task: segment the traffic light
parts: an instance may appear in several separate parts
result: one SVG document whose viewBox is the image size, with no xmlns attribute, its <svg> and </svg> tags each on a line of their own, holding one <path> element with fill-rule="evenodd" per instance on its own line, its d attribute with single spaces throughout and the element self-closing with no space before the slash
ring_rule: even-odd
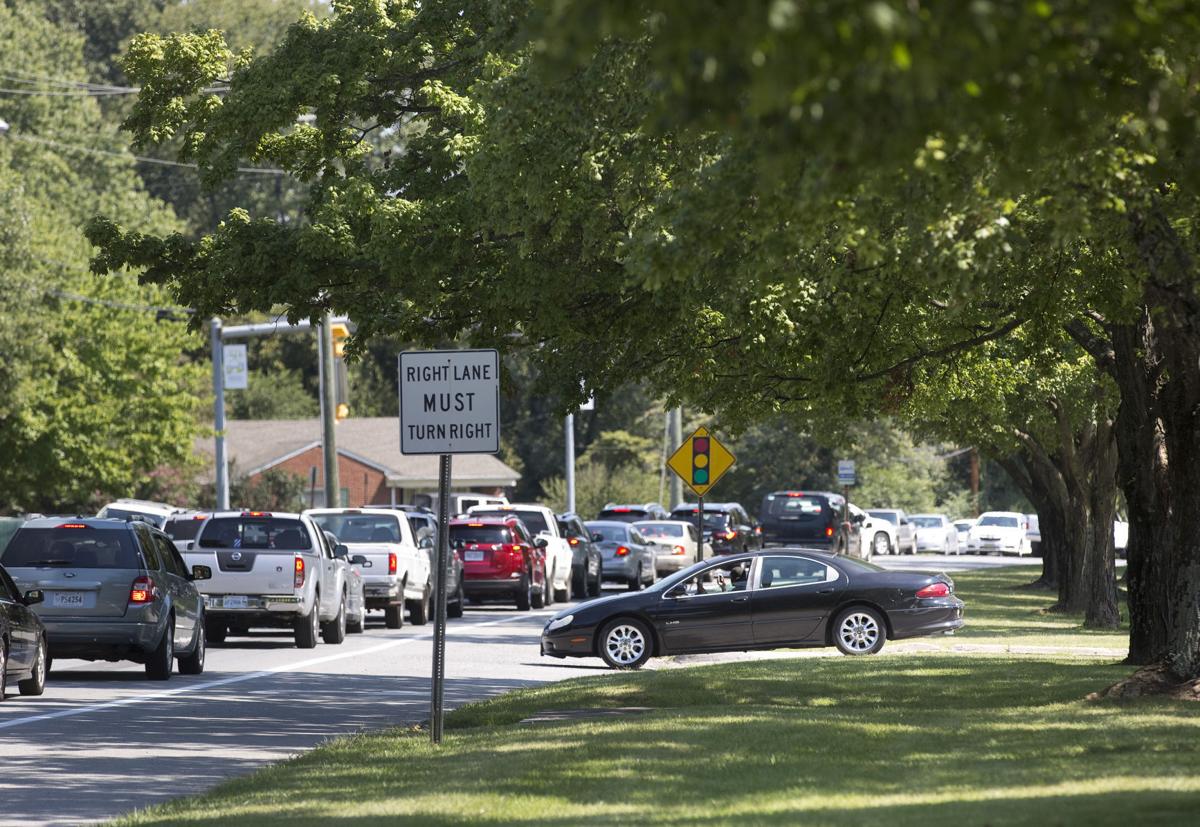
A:
<svg viewBox="0 0 1200 827">
<path fill-rule="evenodd" d="M 346 340 L 350 334 L 349 326 L 343 322 L 333 322 L 330 327 L 334 357 L 339 359 L 344 358 L 345 354 Z"/>
<path fill-rule="evenodd" d="M 710 477 L 710 439 L 706 436 L 697 436 L 692 438 L 692 474 L 691 485 L 696 486 L 708 485 Z"/>
</svg>

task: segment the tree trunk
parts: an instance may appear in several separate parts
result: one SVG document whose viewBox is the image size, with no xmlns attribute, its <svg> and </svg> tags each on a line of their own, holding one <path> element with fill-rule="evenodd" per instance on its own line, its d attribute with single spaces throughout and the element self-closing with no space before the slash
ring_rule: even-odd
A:
<svg viewBox="0 0 1200 827">
<path fill-rule="evenodd" d="M 1067 535 L 1065 529 L 1065 517 L 1062 504 L 1056 500 L 1040 473 L 1037 464 L 1026 450 L 1013 456 L 1001 458 L 997 461 L 1032 505 L 1038 516 L 1041 535 L 1040 548 L 1042 567 L 1041 575 L 1029 584 L 1029 588 L 1042 588 L 1057 591 L 1059 587 L 1059 576 L 1062 556 L 1065 552 Z"/>
</svg>

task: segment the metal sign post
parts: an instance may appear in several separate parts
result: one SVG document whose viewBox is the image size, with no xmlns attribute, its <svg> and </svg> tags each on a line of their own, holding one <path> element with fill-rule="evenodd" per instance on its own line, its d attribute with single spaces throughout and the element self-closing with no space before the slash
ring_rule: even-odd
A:
<svg viewBox="0 0 1200 827">
<path fill-rule="evenodd" d="M 449 546 L 448 529 L 452 455 L 466 453 L 495 453 L 499 451 L 499 358 L 496 350 L 401 352 L 399 359 L 400 442 L 402 454 L 439 455 L 438 510 L 438 533 L 434 587 L 434 639 L 431 682 L 430 727 L 432 744 L 440 744 L 443 730 L 446 633 L 447 575 L 449 567 Z"/>
</svg>

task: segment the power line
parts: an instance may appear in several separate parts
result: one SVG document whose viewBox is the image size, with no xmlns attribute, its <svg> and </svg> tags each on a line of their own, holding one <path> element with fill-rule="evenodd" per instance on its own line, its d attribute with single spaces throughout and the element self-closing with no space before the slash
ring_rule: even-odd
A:
<svg viewBox="0 0 1200 827">
<path fill-rule="evenodd" d="M 193 308 L 178 306 L 166 306 L 137 304 L 88 296 L 54 288 L 41 288 L 44 294 L 73 301 L 94 305 L 104 306 L 112 308 L 156 313 L 160 318 L 166 315 L 185 314 L 190 315 L 196 312 Z M 34 260 L 57 268 L 63 272 L 79 274 L 95 275 L 68 263 L 35 255 L 31 256 Z"/>
<path fill-rule="evenodd" d="M 106 150 L 64 143 L 31 135 L 9 134 L 10 139 L 43 145 L 55 148 L 87 154 L 130 160 L 140 163 L 197 170 L 200 168 L 197 164 L 143 156 L 130 155 L 126 153 Z M 286 170 L 274 168 L 244 167 L 237 167 L 234 171 L 244 174 L 277 175 L 289 175 Z"/>
<path fill-rule="evenodd" d="M 0 88 L 0 94 L 69 97 L 102 97 L 138 94 L 142 87 L 101 84 L 83 81 L 74 81 L 43 76 L 8 73 L 0 73 L 0 78 L 10 81 L 31 86 L 38 84 L 61 87 L 57 89 L 49 89 Z M 198 90 L 203 93 L 223 94 L 228 91 L 229 86 L 212 86 Z"/>
</svg>

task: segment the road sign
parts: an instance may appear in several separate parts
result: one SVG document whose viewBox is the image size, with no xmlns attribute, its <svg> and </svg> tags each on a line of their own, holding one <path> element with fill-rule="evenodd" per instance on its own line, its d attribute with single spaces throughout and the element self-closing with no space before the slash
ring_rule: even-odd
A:
<svg viewBox="0 0 1200 827">
<path fill-rule="evenodd" d="M 692 435 L 686 439 L 668 460 L 668 465 L 698 496 L 703 497 L 706 493 L 737 461 L 733 454 L 705 428 L 701 427 Z"/>
<path fill-rule="evenodd" d="M 399 378 L 401 454 L 431 454 L 498 453 L 500 428 L 498 351 L 494 350 L 454 350 L 450 351 L 413 351 L 401 353 L 399 359 Z"/>
<path fill-rule="evenodd" d="M 248 381 L 247 346 L 243 344 L 225 344 L 223 348 L 222 356 L 224 377 L 224 388 L 229 389 L 248 389 Z"/>
<path fill-rule="evenodd" d="M 854 460 L 839 460 L 837 466 L 838 484 L 845 486 L 849 486 L 856 485 L 856 465 Z"/>
</svg>

